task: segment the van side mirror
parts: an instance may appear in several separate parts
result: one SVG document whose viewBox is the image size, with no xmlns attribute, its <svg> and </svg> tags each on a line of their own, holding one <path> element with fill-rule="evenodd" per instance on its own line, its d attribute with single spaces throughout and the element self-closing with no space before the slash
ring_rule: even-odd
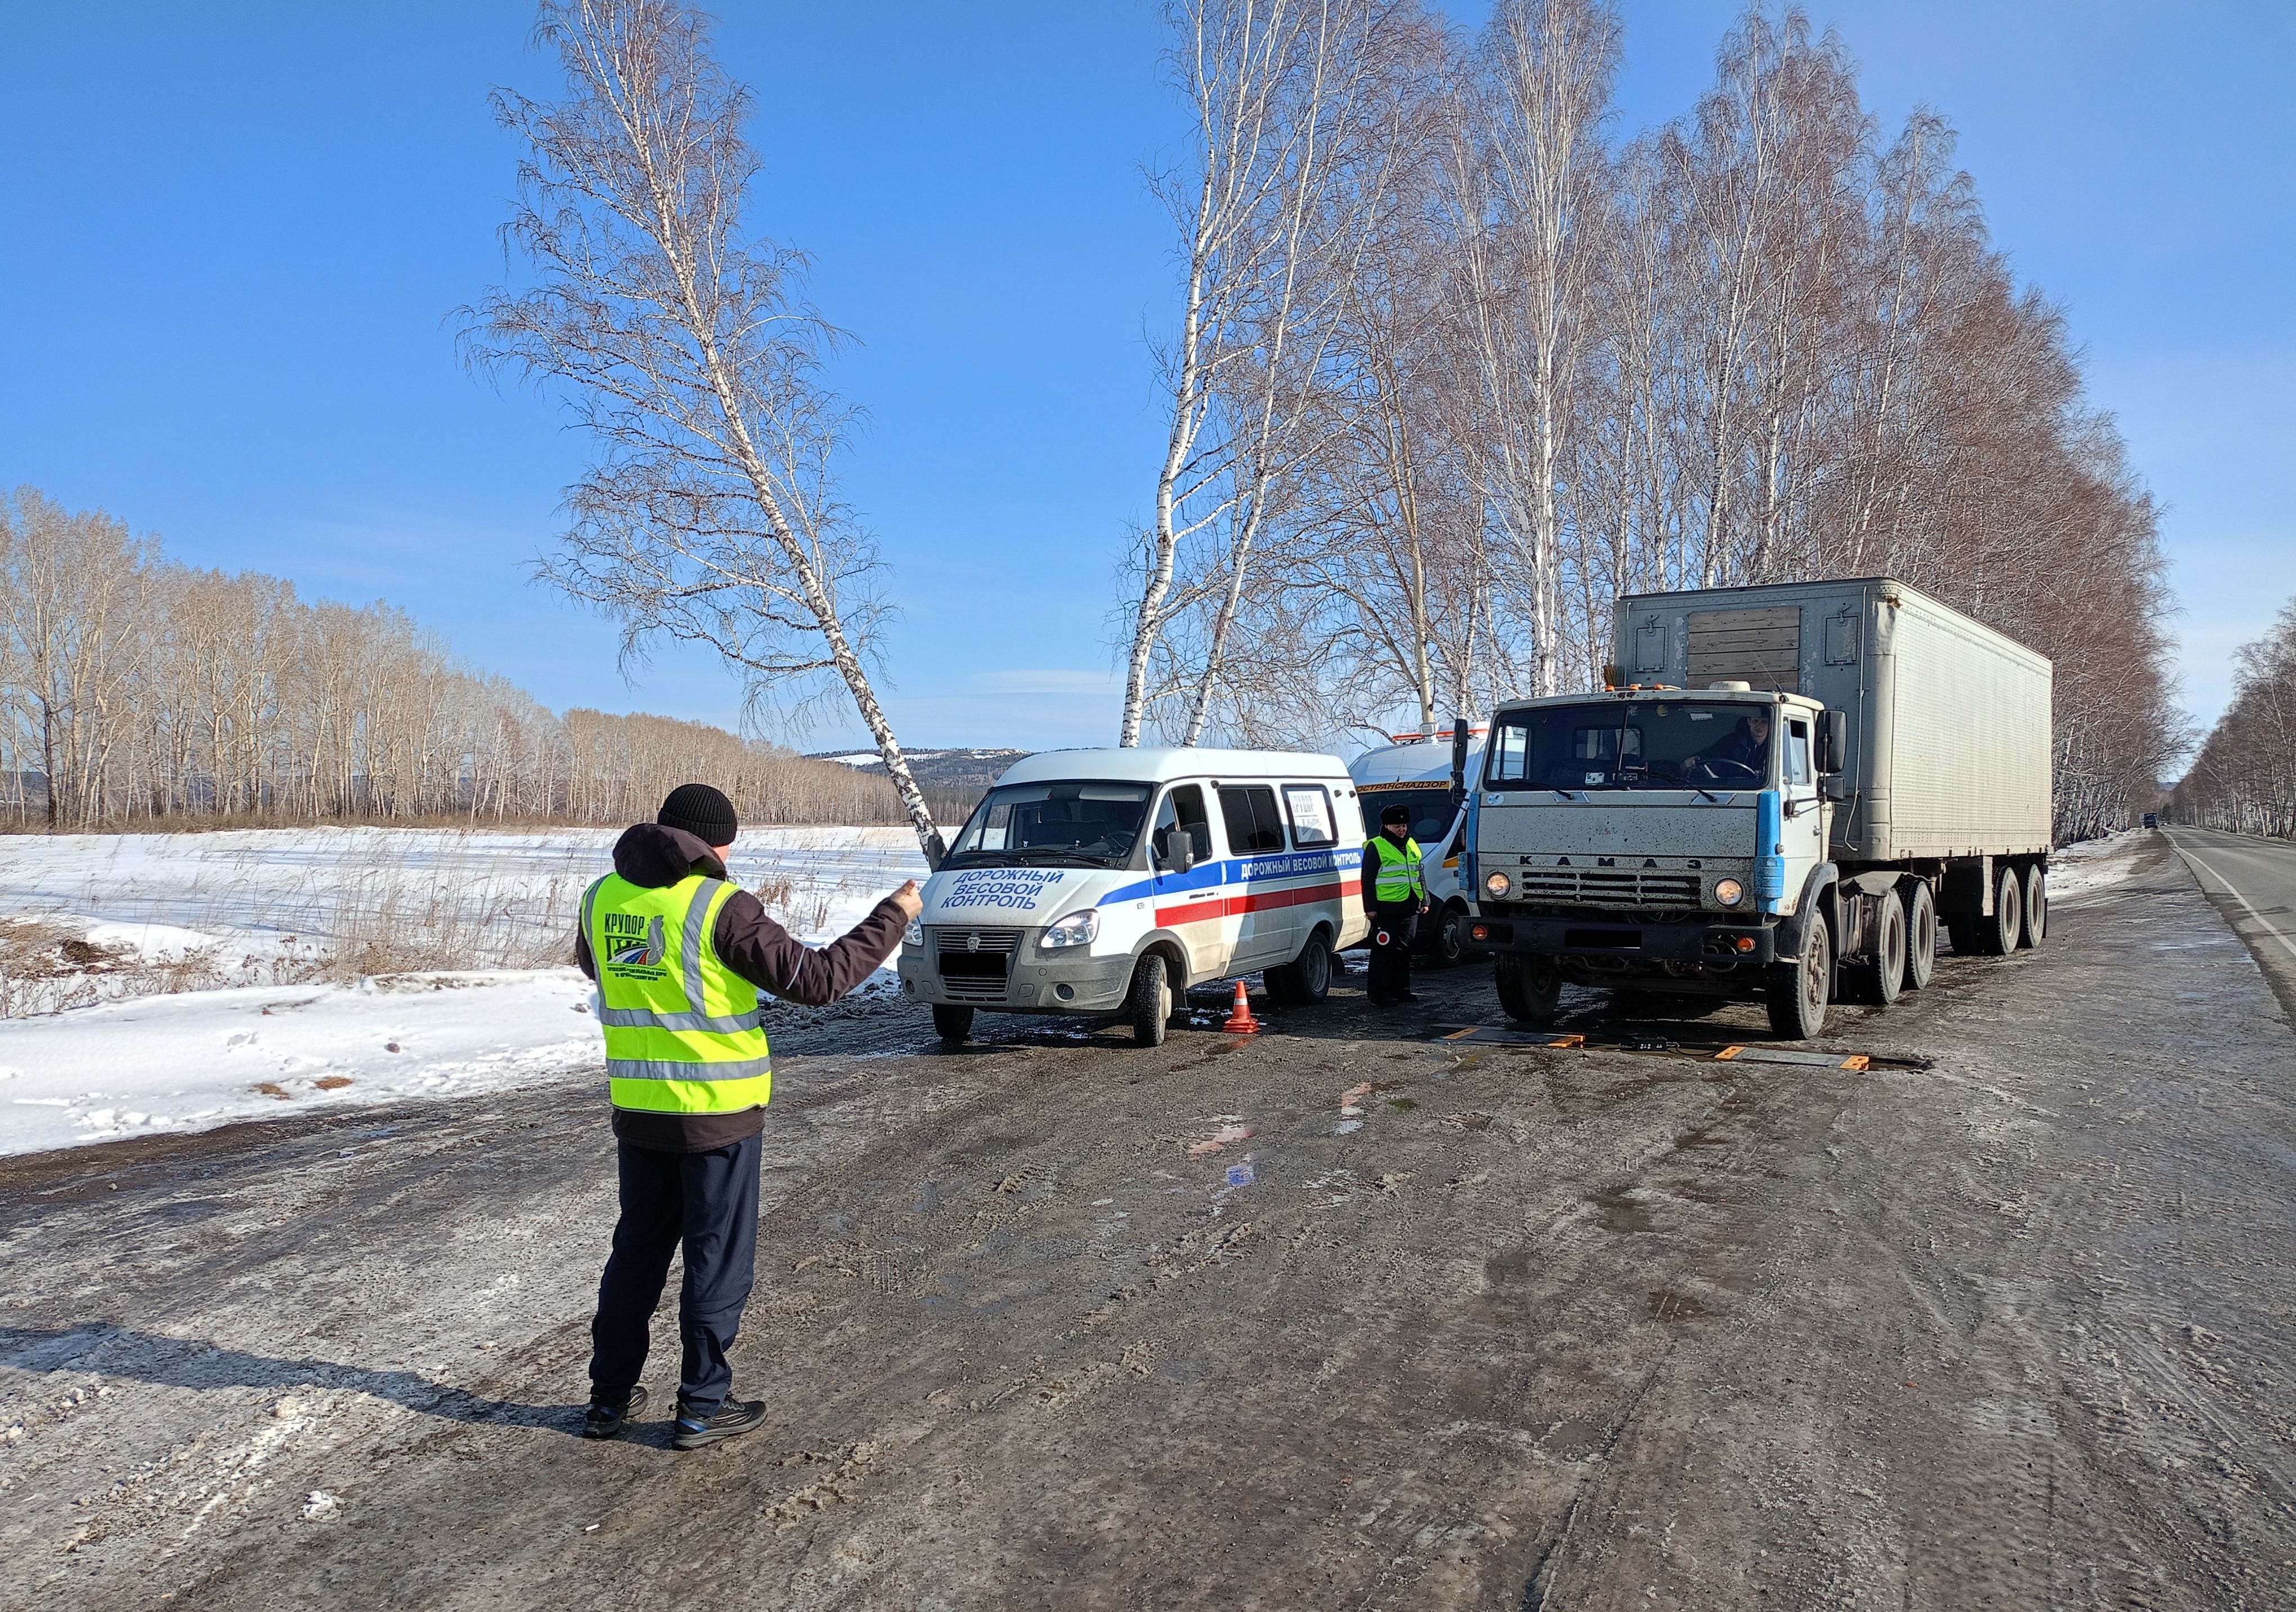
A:
<svg viewBox="0 0 2296 1612">
<path fill-rule="evenodd" d="M 1193 837 L 1185 827 L 1177 827 L 1166 831 L 1158 848 L 1158 861 L 1166 871 L 1177 875 L 1183 875 L 1190 871 L 1194 864 Z"/>
<path fill-rule="evenodd" d="M 1847 712 L 1838 710 L 1826 710 L 1820 714 L 1818 724 L 1818 742 L 1817 769 L 1822 774 L 1833 774 L 1841 771 L 1846 762 L 1847 734 Z"/>
</svg>

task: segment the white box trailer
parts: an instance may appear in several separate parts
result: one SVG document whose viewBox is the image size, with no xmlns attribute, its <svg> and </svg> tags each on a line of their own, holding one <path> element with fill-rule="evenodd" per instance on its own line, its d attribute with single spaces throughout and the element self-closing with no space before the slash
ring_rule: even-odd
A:
<svg viewBox="0 0 2296 1612">
<path fill-rule="evenodd" d="M 1842 800 L 1830 815 L 1830 847 L 1837 860 L 1875 863 L 1985 856 L 2045 856 L 2052 845 L 2051 663 L 2046 658 L 1906 585 L 1882 578 L 1624 596 L 1615 605 L 1613 684 L 1669 684 L 1693 692 L 1720 681 L 1746 681 L 1754 691 L 1802 695 L 1847 716 L 1847 754 L 1840 759 Z"/>
<path fill-rule="evenodd" d="M 1940 920 L 1958 951 L 1997 955 L 2038 941 L 2046 930 L 2046 867 L 2051 842 L 2051 663 L 2044 657 L 1902 583 L 1883 577 L 1626 596 L 1616 603 L 1613 655 L 1604 692 L 1509 703 L 1498 707 L 1467 830 L 1476 912 L 1470 938 L 1497 951 L 1500 996 L 1510 1015 L 1536 1022 L 1551 1014 L 1563 980 L 1692 995 L 1763 997 L 1780 1034 L 1813 1035 L 1844 985 L 1885 1003 L 1927 981 Z"/>
</svg>

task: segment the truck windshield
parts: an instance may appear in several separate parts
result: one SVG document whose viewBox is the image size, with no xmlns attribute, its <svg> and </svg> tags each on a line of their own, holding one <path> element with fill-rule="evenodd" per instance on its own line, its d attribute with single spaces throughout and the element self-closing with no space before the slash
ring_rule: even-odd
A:
<svg viewBox="0 0 2296 1612">
<path fill-rule="evenodd" d="M 1152 786 L 1128 782 L 1062 781 L 1005 785 L 991 789 L 962 830 L 942 867 L 1044 865 L 1119 868 L 1128 864 L 1139 836 Z"/>
<path fill-rule="evenodd" d="M 1484 785 L 1492 788 L 1540 788 L 1563 791 L 1759 788 L 1769 782 L 1774 711 L 1768 705 L 1652 700 L 1609 702 L 1501 712 L 1494 724 Z"/>
<path fill-rule="evenodd" d="M 1453 811 L 1448 785 L 1429 785 L 1403 788 L 1370 787 L 1359 791 L 1366 832 L 1377 833 L 1381 813 L 1398 802 L 1411 810 L 1410 836 L 1425 850 L 1433 849 L 1447 835 Z"/>
</svg>

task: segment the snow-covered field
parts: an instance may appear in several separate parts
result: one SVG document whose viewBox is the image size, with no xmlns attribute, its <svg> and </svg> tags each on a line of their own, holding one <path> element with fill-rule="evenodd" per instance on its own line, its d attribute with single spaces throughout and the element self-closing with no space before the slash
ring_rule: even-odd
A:
<svg viewBox="0 0 2296 1612">
<path fill-rule="evenodd" d="M 1 921 L 17 936 L 0 969 L 0 1154 L 209 1125 L 309 1107 L 491 1090 L 592 1068 L 598 1044 L 585 979 L 565 965 L 579 891 L 608 866 L 614 831 L 483 832 L 317 827 L 161 835 L 0 836 Z M 730 869 L 795 932 L 815 942 L 840 933 L 900 882 L 926 871 L 906 828 L 751 829 L 736 844 Z"/>
<path fill-rule="evenodd" d="M 594 1078 L 598 1044 L 586 981 L 562 958 L 580 889 L 607 866 L 612 831 L 515 833 L 325 828 L 164 835 L 0 836 L 1 923 L 13 921 L 93 947 L 97 961 L 11 985 L 0 963 L 0 1003 L 21 1016 L 0 1017 L 0 1153 L 18 1153 L 337 1106 L 483 1091 L 572 1074 Z M 730 868 L 798 933 L 816 942 L 840 934 L 902 880 L 926 871 L 906 828 L 763 829 L 743 834 Z M 2066 849 L 2052 859 L 2052 900 L 2069 903 L 2125 876 L 2144 835 L 2125 835 Z M 92 1004 L 26 1013 L 62 999 Z"/>
</svg>

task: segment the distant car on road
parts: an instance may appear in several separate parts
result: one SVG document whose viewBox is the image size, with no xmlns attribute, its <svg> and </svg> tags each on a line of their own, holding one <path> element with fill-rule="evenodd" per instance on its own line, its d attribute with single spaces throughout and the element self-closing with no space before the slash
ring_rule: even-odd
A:
<svg viewBox="0 0 2296 1612">
<path fill-rule="evenodd" d="M 2147 829 L 2155 829 L 2160 827 L 2157 814 L 2149 812 L 2143 815 L 2142 827 Z"/>
</svg>

